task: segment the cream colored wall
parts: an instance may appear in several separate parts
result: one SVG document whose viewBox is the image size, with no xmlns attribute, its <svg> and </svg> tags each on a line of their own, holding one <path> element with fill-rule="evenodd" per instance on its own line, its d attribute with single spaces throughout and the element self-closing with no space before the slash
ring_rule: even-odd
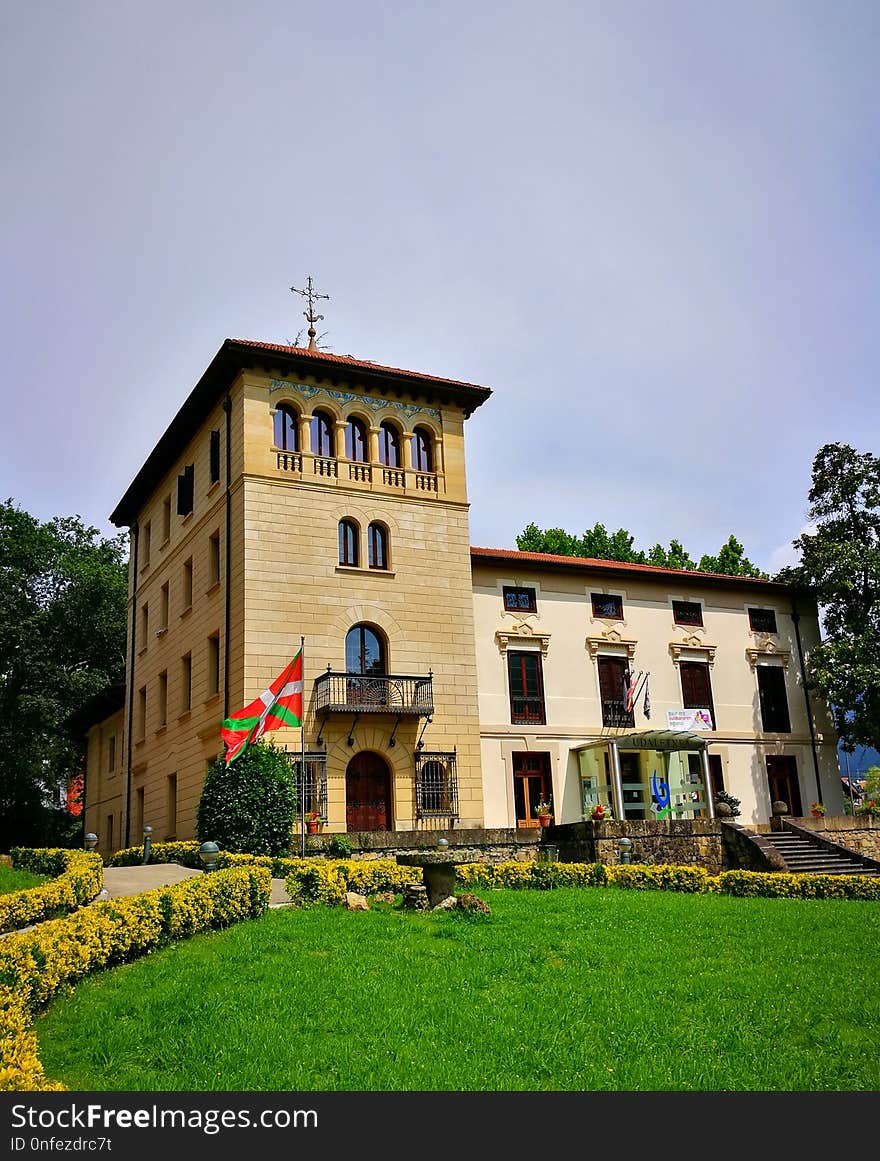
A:
<svg viewBox="0 0 880 1161">
<path fill-rule="evenodd" d="M 516 569 L 516 564 L 495 566 L 475 561 L 473 575 L 486 823 L 492 826 L 513 825 L 511 755 L 518 750 L 540 750 L 552 754 L 555 801 L 564 803 L 564 821 L 580 819 L 578 772 L 570 749 L 586 740 L 616 732 L 602 728 L 597 663 L 587 640 L 592 637 L 594 653 L 630 657 L 631 670 L 648 670 L 652 712 L 650 722 L 643 715 L 641 698 L 636 710 L 635 729 L 666 728 L 666 710 L 682 707 L 680 676 L 674 659 L 708 661 L 718 729 L 707 735 L 711 753 L 721 754 L 726 788 L 742 800 L 743 821 L 764 821 L 770 812 L 764 759 L 767 754 L 791 754 L 797 758 L 804 810 L 817 794 L 797 649 L 787 596 L 745 587 L 734 590 L 714 588 L 685 579 L 651 579 Z M 546 649 L 543 668 L 547 725 L 542 727 L 511 726 L 506 663 L 498 634 L 507 635 L 509 649 Z M 787 658 L 786 683 L 792 731 L 787 735 L 762 733 L 756 672 L 746 651 L 758 649 L 757 664 L 782 664 Z M 837 775 L 836 742 L 826 708 L 814 702 L 814 716 L 825 800 L 831 810 L 840 804 L 840 781 Z M 536 588 L 538 612 L 531 615 L 504 611 L 502 585 Z M 590 593 L 615 593 L 623 598 L 624 620 L 599 620 L 592 616 Z M 682 627 L 674 624 L 671 601 L 699 601 L 703 607 L 703 628 Z M 766 636 L 749 631 L 747 607 L 774 608 L 779 634 Z M 814 609 L 800 620 L 805 647 L 819 639 Z"/>
<path fill-rule="evenodd" d="M 253 478 L 246 483 L 246 698 L 258 695 L 305 636 L 305 690 L 310 700 L 315 679 L 330 666 L 333 671 L 345 671 L 344 636 L 353 625 L 364 622 L 377 627 L 388 640 L 388 669 L 398 675 L 433 675 L 434 716 L 423 737 L 425 750 L 457 750 L 461 826 L 482 824 L 482 800 L 467 513 L 465 506 L 431 503 L 429 515 L 421 501 Z M 353 715 L 331 715 L 322 735 L 328 746 L 329 830 L 345 830 L 344 777 L 348 761 L 361 749 L 375 750 L 387 760 L 393 770 L 395 827 L 406 830 L 413 825 L 413 752 L 424 720 L 403 719 L 397 728 L 394 747 L 388 744 L 395 719 L 387 715 L 378 720 L 362 715 L 355 729 L 355 745 L 345 744 Z M 390 571 L 339 567 L 337 529 L 341 518 L 355 519 L 364 534 L 371 520 L 383 520 L 390 532 Z M 310 711 L 306 724 L 306 749 L 313 748 L 319 725 Z M 275 740 L 299 750 L 299 732 L 283 730 Z"/>
<path fill-rule="evenodd" d="M 124 712 L 121 710 L 89 729 L 86 741 L 86 788 L 85 833 L 94 832 L 99 838 L 98 850 L 105 855 L 110 853 L 107 837 L 107 817 L 113 815 L 114 848 L 118 848 L 123 816 L 123 805 L 125 758 L 124 735 Z M 108 750 L 111 738 L 115 739 L 115 761 L 113 769 L 109 769 L 109 755 Z"/>
<path fill-rule="evenodd" d="M 135 602 L 136 649 L 131 650 L 131 590 L 133 559 L 130 564 L 128 665 L 134 664 L 134 718 L 132 740 L 131 801 L 132 817 L 137 789 L 144 789 L 144 823 L 153 826 L 155 841 L 194 836 L 195 812 L 208 762 L 223 750 L 219 732 L 223 714 L 226 539 L 226 417 L 220 401 L 205 417 L 202 427 L 160 483 L 138 516 L 142 539 L 145 523 L 151 523 L 151 546 L 148 564 L 140 551 Z M 243 576 L 243 490 L 240 481 L 232 490 L 232 554 L 230 559 L 233 596 L 241 591 Z M 230 652 L 230 710 L 239 709 L 242 687 L 242 635 L 233 618 Z M 236 434 L 241 425 L 243 389 L 237 383 L 231 392 L 233 480 L 243 467 L 242 441 Z M 195 467 L 194 511 L 186 516 L 177 516 L 177 477 L 190 462 Z M 208 636 L 220 633 L 220 693 L 211 694 L 208 687 Z M 209 466 L 209 433 L 212 429 L 221 430 L 220 481 L 211 485 Z M 183 709 L 182 657 L 192 653 L 192 706 L 188 712 Z M 220 584 L 212 582 L 210 574 L 210 536 L 220 532 Z M 163 726 L 159 716 L 159 678 L 164 670 L 168 674 L 167 719 Z M 193 564 L 192 604 L 184 606 L 184 562 L 191 557 Z M 168 630 L 160 632 L 161 589 L 169 582 Z M 147 718 L 142 735 L 138 719 L 139 689 L 147 689 Z M 163 501 L 171 496 L 171 525 L 168 539 L 162 537 Z M 171 818 L 169 776 L 177 778 L 176 813 Z M 144 638 L 142 612 L 145 602 L 149 607 L 149 630 Z M 130 829 L 129 842 L 136 845 L 143 837 Z M 124 842 L 124 816 L 117 846 Z M 131 673 L 127 669 L 126 698 Z"/>
</svg>

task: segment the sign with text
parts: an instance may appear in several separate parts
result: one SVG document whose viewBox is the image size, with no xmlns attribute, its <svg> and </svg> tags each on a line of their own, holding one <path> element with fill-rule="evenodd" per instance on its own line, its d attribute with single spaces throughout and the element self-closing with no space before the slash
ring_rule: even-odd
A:
<svg viewBox="0 0 880 1161">
<path fill-rule="evenodd" d="M 709 709 L 696 709 L 685 709 L 667 710 L 667 728 L 672 731 L 710 731 L 714 729 Z"/>
</svg>

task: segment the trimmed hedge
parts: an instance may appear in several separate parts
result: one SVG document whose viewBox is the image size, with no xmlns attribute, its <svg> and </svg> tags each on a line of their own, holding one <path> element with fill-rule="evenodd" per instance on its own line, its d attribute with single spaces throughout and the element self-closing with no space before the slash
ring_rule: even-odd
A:
<svg viewBox="0 0 880 1161">
<path fill-rule="evenodd" d="M 46 922 L 30 931 L 7 935 L 0 944 L 0 1091 L 35 1091 L 64 1088 L 46 1079 L 37 1056 L 35 1037 L 29 1019 L 62 991 L 91 972 L 129 961 L 172 941 L 262 915 L 268 909 L 271 887 L 269 868 L 246 866 L 219 871 L 133 896 L 96 903 L 62 919 Z"/>
<path fill-rule="evenodd" d="M 14 865 L 37 874 L 53 876 L 53 881 L 28 889 L 0 896 L 0 933 L 14 932 L 24 927 L 42 922 L 76 910 L 96 897 L 103 886 L 103 865 L 100 855 L 90 852 L 58 848 L 40 849 L 17 847 L 10 851 Z"/>
</svg>

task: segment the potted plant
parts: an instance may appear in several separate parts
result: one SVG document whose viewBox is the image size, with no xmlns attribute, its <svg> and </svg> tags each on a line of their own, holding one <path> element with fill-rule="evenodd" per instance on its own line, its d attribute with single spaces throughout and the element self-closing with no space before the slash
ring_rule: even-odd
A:
<svg viewBox="0 0 880 1161">
<path fill-rule="evenodd" d="M 589 820 L 598 822 L 607 820 L 612 818 L 612 812 L 610 808 L 601 803 L 596 803 L 590 806 L 587 816 Z"/>
<path fill-rule="evenodd" d="M 544 827 L 549 826 L 552 816 L 550 804 L 541 800 L 535 807 L 535 813 L 538 819 L 540 826 Z"/>
<path fill-rule="evenodd" d="M 880 799 L 870 798 L 863 801 L 861 805 L 856 807 L 855 814 L 870 819 L 880 816 Z"/>
<path fill-rule="evenodd" d="M 306 813 L 305 817 L 307 833 L 312 834 L 318 834 L 323 820 L 320 812 L 314 810 Z"/>
<path fill-rule="evenodd" d="M 813 801 L 810 806 L 810 812 L 813 817 L 821 817 L 825 815 L 826 811 L 825 805 L 817 801 Z"/>
</svg>

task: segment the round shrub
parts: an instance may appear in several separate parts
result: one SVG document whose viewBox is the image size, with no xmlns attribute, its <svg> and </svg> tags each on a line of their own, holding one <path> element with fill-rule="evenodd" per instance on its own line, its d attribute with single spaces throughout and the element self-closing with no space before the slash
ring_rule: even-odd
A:
<svg viewBox="0 0 880 1161">
<path fill-rule="evenodd" d="M 330 838 L 327 848 L 327 853 L 330 857 L 345 859 L 351 857 L 353 849 L 351 840 L 346 834 L 335 834 Z"/>
<path fill-rule="evenodd" d="M 197 811 L 196 832 L 199 842 L 214 841 L 225 851 L 274 856 L 288 854 L 297 802 L 295 781 L 290 763 L 284 751 L 269 743 L 261 741 L 248 747 L 229 767 L 222 756 L 209 765 Z"/>
</svg>

